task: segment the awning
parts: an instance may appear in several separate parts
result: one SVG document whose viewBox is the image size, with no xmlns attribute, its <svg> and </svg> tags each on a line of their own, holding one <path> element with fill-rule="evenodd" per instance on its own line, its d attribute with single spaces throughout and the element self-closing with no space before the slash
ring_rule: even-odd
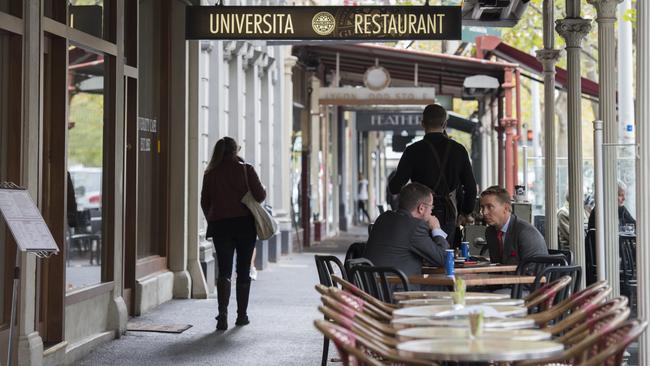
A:
<svg viewBox="0 0 650 366">
<path fill-rule="evenodd" d="M 543 74 L 543 65 L 534 56 L 505 43 L 499 37 L 489 36 L 481 36 L 476 38 L 477 47 L 481 48 L 484 52 L 488 52 L 484 56 L 494 55 L 506 61 L 520 64 L 521 68 L 525 69 L 536 74 Z M 597 98 L 599 97 L 599 84 L 589 79 L 583 77 L 581 83 L 582 94 Z M 556 82 L 565 88 L 568 82 L 568 74 L 566 70 L 556 66 Z"/>
<path fill-rule="evenodd" d="M 406 49 L 374 44 L 324 44 L 316 45 L 293 46 L 293 53 L 306 68 L 322 72 L 323 77 L 336 69 L 336 58 L 339 54 L 339 66 L 343 83 L 347 85 L 363 85 L 363 76 L 366 70 L 376 63 L 389 71 L 392 81 L 392 86 L 412 86 L 415 79 L 416 63 L 419 86 L 431 86 L 436 87 L 436 95 L 451 95 L 461 98 L 465 77 L 479 75 L 491 76 L 503 83 L 505 68 L 515 68 L 519 65 L 503 62 L 498 62 L 459 56 Z"/>
</svg>

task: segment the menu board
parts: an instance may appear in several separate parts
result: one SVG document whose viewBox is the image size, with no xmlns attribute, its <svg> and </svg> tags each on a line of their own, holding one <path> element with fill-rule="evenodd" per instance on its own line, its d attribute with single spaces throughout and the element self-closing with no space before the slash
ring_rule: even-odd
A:
<svg viewBox="0 0 650 366">
<path fill-rule="evenodd" d="M 33 252 L 40 251 L 58 252 L 59 250 L 49 229 L 36 206 L 26 190 L 20 189 L 0 189 L 0 211 L 12 234 L 20 250 Z"/>
</svg>

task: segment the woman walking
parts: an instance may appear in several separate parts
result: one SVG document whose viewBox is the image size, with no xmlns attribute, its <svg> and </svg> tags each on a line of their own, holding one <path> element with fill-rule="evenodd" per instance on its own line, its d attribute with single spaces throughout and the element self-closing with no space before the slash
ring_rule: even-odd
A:
<svg viewBox="0 0 650 366">
<path fill-rule="evenodd" d="M 208 223 L 206 237 L 212 238 L 216 249 L 218 266 L 217 293 L 218 305 L 217 330 L 224 330 L 228 329 L 227 314 L 230 295 L 234 252 L 237 258 L 236 269 L 237 276 L 236 283 L 237 317 L 235 324 L 241 326 L 249 324 L 247 312 L 251 280 L 250 271 L 251 260 L 257 237 L 254 218 L 251 212 L 240 200 L 250 190 L 254 198 L 259 202 L 265 201 L 266 193 L 253 167 L 245 162 L 237 155 L 239 148 L 236 141 L 229 137 L 224 137 L 216 143 L 213 154 L 204 174 L 201 196 L 201 207 Z"/>
</svg>

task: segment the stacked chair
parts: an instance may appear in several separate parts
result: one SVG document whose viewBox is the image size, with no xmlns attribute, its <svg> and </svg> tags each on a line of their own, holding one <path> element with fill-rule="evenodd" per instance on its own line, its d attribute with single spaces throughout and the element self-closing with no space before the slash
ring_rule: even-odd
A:
<svg viewBox="0 0 650 366">
<path fill-rule="evenodd" d="M 549 365 L 580 365 L 585 366 L 608 365 L 620 365 L 626 348 L 645 330 L 648 323 L 629 319 L 630 313 L 626 297 L 616 297 L 608 300 L 611 290 L 605 281 L 597 282 L 579 291 L 574 283 L 579 282 L 580 271 L 546 271 L 550 268 L 572 267 L 565 258 L 564 264 L 543 266 L 539 273 L 544 273 L 547 279 L 523 299 L 529 311 L 528 318 L 533 320 L 539 329 L 550 334 L 553 339 L 565 345 L 565 350 L 557 357 L 539 360 L 511 363 L 516 366 Z M 434 362 L 400 355 L 397 350 L 397 330 L 391 325 L 392 313 L 399 306 L 381 292 L 379 296 L 350 281 L 350 272 L 335 273 L 333 265 L 327 276 L 329 282 L 316 285 L 322 304 L 318 308 L 326 320 L 315 320 L 315 326 L 329 340 L 335 344 L 344 365 L 415 365 L 438 365 Z M 368 264 L 352 268 L 352 273 L 374 273 Z M 383 287 L 381 276 L 373 276 L 366 281 L 376 281 L 375 287 Z M 321 258 L 321 264 L 326 260 Z M 326 269 L 330 267 L 320 265 Z"/>
</svg>

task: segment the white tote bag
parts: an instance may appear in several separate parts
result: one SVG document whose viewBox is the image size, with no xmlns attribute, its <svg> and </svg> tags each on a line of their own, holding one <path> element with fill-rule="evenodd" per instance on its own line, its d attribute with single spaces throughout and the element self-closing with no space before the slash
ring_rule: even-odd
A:
<svg viewBox="0 0 650 366">
<path fill-rule="evenodd" d="M 250 210 L 254 217 L 257 235 L 260 240 L 266 240 L 272 237 L 277 232 L 278 224 L 268 211 L 258 202 L 256 201 L 251 192 L 249 187 L 247 173 L 245 164 L 243 165 L 244 171 L 244 177 L 246 184 L 247 192 L 240 201 Z"/>
</svg>

